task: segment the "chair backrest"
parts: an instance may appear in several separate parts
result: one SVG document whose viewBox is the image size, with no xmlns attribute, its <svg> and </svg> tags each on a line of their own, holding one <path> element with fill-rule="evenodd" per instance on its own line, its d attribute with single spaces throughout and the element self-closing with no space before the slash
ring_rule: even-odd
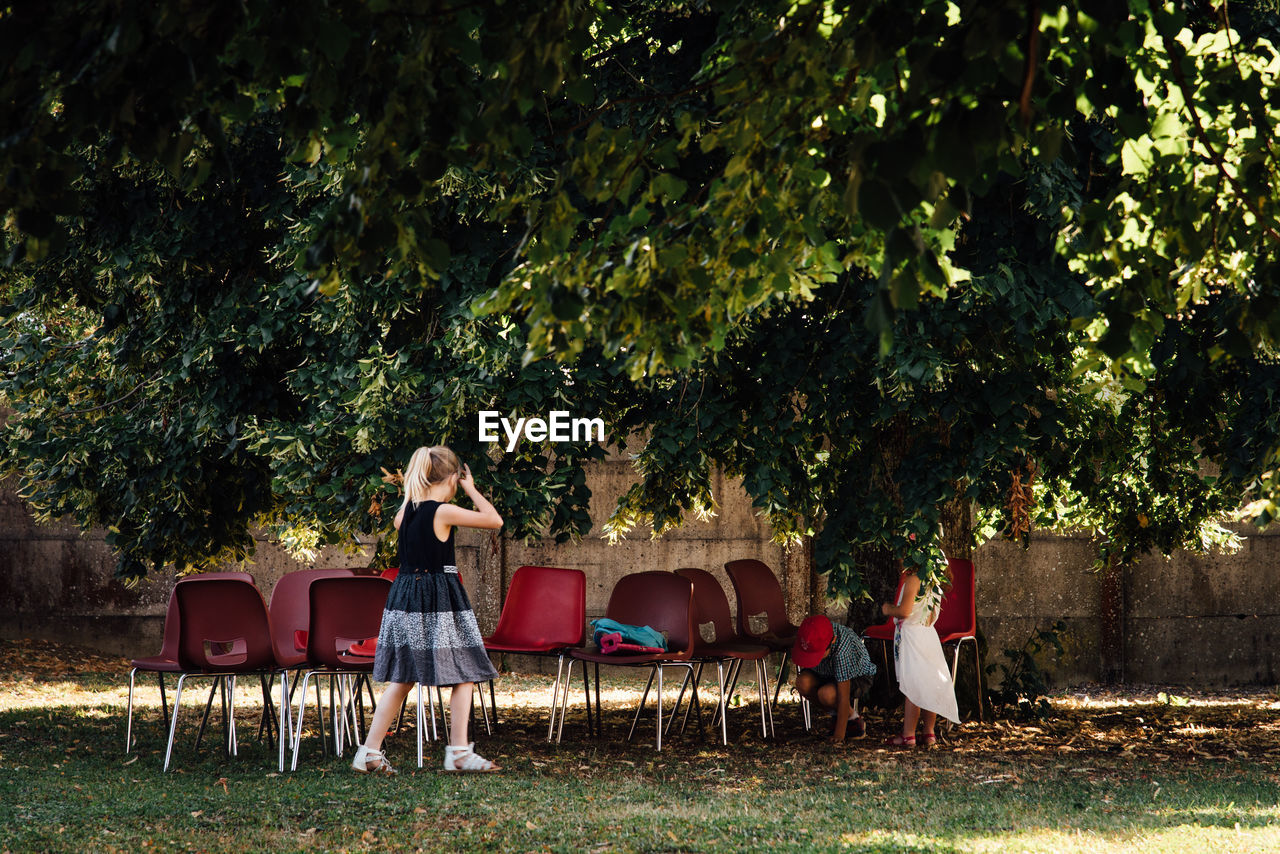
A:
<svg viewBox="0 0 1280 854">
<path fill-rule="evenodd" d="M 273 588 L 269 603 L 273 636 L 277 656 L 295 655 L 305 648 L 305 644 L 297 644 L 298 632 L 306 633 L 309 629 L 310 611 L 309 588 L 316 579 L 336 577 L 350 577 L 355 573 L 349 568 L 305 569 L 288 573 L 280 577 Z"/>
<path fill-rule="evenodd" d="M 176 589 L 171 591 L 164 624 L 162 647 L 157 657 L 176 661 L 179 640 L 180 622 Z M 175 584 L 195 579 L 233 578 L 253 582 L 253 578 L 248 572 L 217 572 L 201 573 L 179 578 Z"/>
<path fill-rule="evenodd" d="M 309 587 L 310 613 L 310 628 L 307 643 L 307 659 L 309 663 L 340 668 L 349 662 L 342 657 L 352 644 L 378 635 L 391 582 L 378 576 L 352 576 L 317 579 Z"/>
<path fill-rule="evenodd" d="M 254 585 L 255 581 L 250 573 L 242 571 L 215 571 L 213 572 L 202 572 L 182 577 L 178 579 L 178 583 L 194 580 L 208 580 L 229 579 L 246 581 Z"/>
<path fill-rule="evenodd" d="M 945 593 L 941 603 L 939 616 L 933 626 L 941 638 L 951 635 L 976 636 L 976 608 L 975 569 L 972 561 L 964 559 L 948 559 L 948 565 L 951 578 L 951 585 Z"/>
<path fill-rule="evenodd" d="M 606 616 L 618 622 L 633 625 L 646 625 L 665 635 L 669 654 L 676 658 L 688 658 L 692 655 L 695 636 L 693 625 L 693 585 L 688 579 L 669 572 L 657 571 L 644 571 L 626 575 L 619 579 L 612 591 L 606 610 Z"/>
<path fill-rule="evenodd" d="M 175 584 L 175 589 L 171 591 L 164 622 L 162 646 L 158 657 L 176 662 L 179 637 L 180 619 L 178 609 L 178 604 Z"/>
<path fill-rule="evenodd" d="M 764 562 L 754 559 L 740 559 L 726 563 L 725 567 L 735 591 L 738 606 L 737 619 L 739 633 L 745 637 L 754 637 L 768 633 L 785 633 L 789 624 L 781 585 L 772 570 Z M 760 614 L 766 614 L 767 626 L 766 631 L 751 631 L 750 617 Z"/>
<path fill-rule="evenodd" d="M 252 582 L 237 578 L 212 578 L 206 576 L 186 578 L 175 587 L 180 622 L 177 661 L 187 671 L 248 672 L 273 668 L 276 660 L 273 650 L 269 615 L 261 594 Z"/>
<path fill-rule="evenodd" d="M 574 569 L 525 565 L 515 571 L 493 635 L 509 646 L 524 646 L 531 650 L 548 650 L 582 646 L 585 640 L 585 572 Z"/>
<path fill-rule="evenodd" d="M 689 580 L 693 584 L 694 612 L 693 620 L 698 640 L 706 642 L 720 642 L 733 640 L 737 634 L 733 628 L 730 605 L 727 597 L 721 584 L 712 573 L 700 568 L 689 567 L 674 570 L 676 574 Z M 701 632 L 702 626 L 712 624 L 713 637 L 709 640 L 703 637 Z"/>
</svg>

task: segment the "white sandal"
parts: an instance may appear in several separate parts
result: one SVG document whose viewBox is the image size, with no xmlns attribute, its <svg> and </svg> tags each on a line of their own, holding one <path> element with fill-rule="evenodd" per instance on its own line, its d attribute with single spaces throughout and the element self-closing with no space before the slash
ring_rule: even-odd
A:
<svg viewBox="0 0 1280 854">
<path fill-rule="evenodd" d="M 392 776 L 398 774 L 381 751 L 369 748 L 364 745 L 359 745 L 352 762 L 353 769 L 361 773 L 369 773 L 386 776 Z M 369 761 L 374 761 L 378 763 L 371 766 Z"/>
<path fill-rule="evenodd" d="M 474 753 L 474 742 L 465 746 L 446 746 L 444 761 L 444 770 L 451 772 L 489 772 L 501 770 L 496 764 Z"/>
</svg>

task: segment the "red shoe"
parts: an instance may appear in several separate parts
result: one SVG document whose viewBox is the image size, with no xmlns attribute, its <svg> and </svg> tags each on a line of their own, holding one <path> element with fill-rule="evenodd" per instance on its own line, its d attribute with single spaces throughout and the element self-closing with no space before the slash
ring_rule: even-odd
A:
<svg viewBox="0 0 1280 854">
<path fill-rule="evenodd" d="M 916 747 L 916 739 L 914 735 L 909 736 L 895 735 L 885 740 L 884 744 L 888 746 L 907 747 Z"/>
</svg>

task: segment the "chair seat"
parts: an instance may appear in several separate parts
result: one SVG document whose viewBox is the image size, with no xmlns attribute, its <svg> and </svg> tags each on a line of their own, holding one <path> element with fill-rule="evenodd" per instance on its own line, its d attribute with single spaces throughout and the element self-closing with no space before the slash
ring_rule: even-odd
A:
<svg viewBox="0 0 1280 854">
<path fill-rule="evenodd" d="M 306 655 L 302 651 L 293 655 L 277 655 L 277 662 L 282 669 L 290 669 L 302 666 L 306 661 Z"/>
<path fill-rule="evenodd" d="M 496 652 L 505 652 L 535 654 L 557 653 L 563 650 L 571 648 L 571 645 L 561 644 L 531 644 L 527 642 L 519 642 L 518 640 L 508 641 L 492 636 L 482 639 L 486 650 Z"/>
<path fill-rule="evenodd" d="M 953 632 L 939 636 L 940 643 L 944 644 L 967 640 L 976 640 L 976 636 L 970 632 L 964 632 Z"/>
<path fill-rule="evenodd" d="M 895 623 L 891 620 L 884 623 L 874 625 L 869 627 L 862 632 L 864 638 L 877 640 L 892 641 L 895 634 Z"/>
<path fill-rule="evenodd" d="M 632 665 L 640 664 L 676 662 L 689 660 L 688 656 L 669 652 L 628 655 L 608 654 L 595 650 L 572 650 L 571 655 L 574 659 L 603 664 Z"/>
<path fill-rule="evenodd" d="M 720 641 L 712 643 L 696 645 L 693 652 L 693 657 L 697 659 L 708 659 L 731 658 L 746 660 L 759 660 L 767 658 L 773 652 L 768 646 L 740 641 Z"/>
<path fill-rule="evenodd" d="M 792 627 L 793 630 L 786 634 L 773 634 L 765 636 L 750 636 L 743 639 L 753 643 L 764 645 L 772 652 L 789 651 L 794 645 L 798 631 L 798 627 Z"/>
<path fill-rule="evenodd" d="M 169 673 L 178 672 L 182 672 L 182 667 L 176 660 L 167 658 L 162 656 L 153 656 L 144 658 L 134 659 L 130 662 L 133 668 L 155 672 L 165 672 Z"/>
<path fill-rule="evenodd" d="M 352 644 L 349 648 L 349 653 L 357 656 L 371 658 L 376 654 L 377 644 L 377 638 L 371 638 L 360 642 Z"/>
<path fill-rule="evenodd" d="M 375 659 L 371 657 L 359 655 L 353 655 L 346 653 L 339 653 L 337 657 L 342 670 L 359 671 L 372 671 Z"/>
</svg>

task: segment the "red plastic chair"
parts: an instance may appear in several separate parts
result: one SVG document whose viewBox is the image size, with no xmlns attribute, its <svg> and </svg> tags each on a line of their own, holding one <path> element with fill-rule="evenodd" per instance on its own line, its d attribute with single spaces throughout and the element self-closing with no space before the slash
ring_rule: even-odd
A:
<svg viewBox="0 0 1280 854">
<path fill-rule="evenodd" d="M 306 648 L 310 622 L 310 607 L 309 590 L 312 583 L 320 578 L 351 577 L 355 574 L 351 568 L 324 568 L 294 571 L 281 576 L 272 590 L 269 606 L 276 657 L 281 666 L 298 669 L 306 663 Z M 295 678 L 291 687 L 296 688 L 297 682 Z M 288 699 L 292 705 L 292 694 Z"/>
<path fill-rule="evenodd" d="M 871 626 L 862 632 L 863 638 L 883 641 L 890 644 L 894 639 L 896 627 L 894 620 L 891 618 L 882 623 Z M 906 575 L 901 573 L 895 591 L 894 600 L 895 604 L 900 597 Z M 887 673 L 887 658 L 885 664 Z"/>
<path fill-rule="evenodd" d="M 539 656 L 556 656 L 558 666 L 551 707 L 548 742 L 554 733 L 564 661 L 571 649 L 583 647 L 585 640 L 585 574 L 582 570 L 526 565 L 518 568 L 514 573 L 494 633 L 482 639 L 487 651 Z M 496 699 L 493 683 L 490 679 L 490 703 L 496 719 Z"/>
<path fill-rule="evenodd" d="M 690 707 L 696 702 L 697 690 L 704 664 L 713 662 L 717 665 L 719 705 L 713 725 L 718 721 L 721 728 L 722 742 L 727 744 L 726 698 L 732 696 L 743 661 L 751 661 L 755 668 L 760 701 L 762 735 L 767 738 L 773 733 L 772 716 L 768 701 L 768 679 L 764 663 L 771 650 L 767 646 L 750 642 L 739 635 L 733 627 L 728 599 L 719 581 L 708 571 L 693 567 L 674 570 L 675 574 L 689 580 L 693 586 L 695 639 L 693 657 L 699 664 L 693 678 L 693 697 Z M 710 626 L 712 640 L 705 639 L 702 632 L 704 626 Z M 731 663 L 727 681 L 723 668 L 726 662 Z M 676 710 L 681 705 L 677 699 Z"/>
<path fill-rule="evenodd" d="M 440 687 L 436 686 L 434 699 L 428 694 L 432 732 L 432 739 L 436 738 L 438 733 L 436 711 L 437 700 L 441 710 L 441 718 L 444 718 L 446 708 Z M 377 636 L 374 635 L 352 644 L 349 651 L 352 655 L 374 658 L 377 648 Z M 423 765 L 423 756 L 422 741 L 426 715 L 422 701 L 422 685 L 417 686 L 418 715 L 419 767 Z M 400 573 L 400 567 L 389 567 L 379 572 L 377 576 L 393 583 Z M 478 696 L 486 727 L 490 732 L 489 719 L 482 691 L 477 690 L 472 696 Z M 403 716 L 408 700 L 406 696 L 396 727 L 398 732 L 403 723 Z M 367 677 L 362 680 L 368 689 L 372 700 L 372 685 Z"/>
<path fill-rule="evenodd" d="M 130 751 L 133 745 L 131 732 L 135 678 L 138 670 L 157 673 L 162 703 L 162 717 L 164 729 L 170 727 L 164 678 L 165 673 L 181 673 L 182 669 L 177 660 L 177 651 L 180 621 L 178 613 L 176 593 L 171 591 L 164 624 L 162 646 L 158 655 L 131 660 L 131 664 L 126 731 L 126 754 Z M 193 579 L 232 578 L 253 582 L 253 578 L 248 572 L 210 572 L 178 579 L 176 584 Z"/>
<path fill-rule="evenodd" d="M 668 647 L 666 652 L 629 655 L 606 655 L 597 650 L 571 650 L 566 686 L 571 682 L 573 661 L 581 661 L 586 684 L 586 663 L 595 664 L 597 730 L 602 731 L 599 673 L 600 664 L 627 667 L 646 667 L 650 669 L 649 679 L 628 734 L 630 741 L 656 675 L 657 679 L 657 749 L 661 751 L 663 731 L 662 717 L 664 669 L 673 666 L 694 669 L 691 662 L 695 637 L 693 625 L 693 586 L 689 580 L 668 572 L 646 571 L 623 576 L 613 588 L 606 611 L 606 616 L 620 623 L 648 626 L 666 635 Z M 568 693 L 565 689 L 560 721 L 562 728 Z M 588 725 L 590 729 L 590 697 L 587 693 Z"/>
<path fill-rule="evenodd" d="M 309 587 L 309 631 L 306 653 L 306 671 L 303 676 L 292 750 L 292 769 L 296 771 L 304 720 L 308 684 L 314 676 L 317 680 L 317 707 L 320 703 L 318 679 L 324 677 L 338 681 L 340 720 L 331 712 L 336 754 L 341 756 L 345 737 L 349 730 L 353 744 L 361 740 L 352 702 L 347 676 L 372 673 L 374 658 L 354 655 L 349 651 L 352 644 L 378 632 L 391 583 L 383 578 L 372 576 L 317 578 Z"/>
<path fill-rule="evenodd" d="M 957 673 L 960 650 L 966 640 L 973 642 L 975 651 L 976 695 L 979 721 L 982 721 L 981 671 L 976 635 L 976 584 L 974 563 L 970 560 L 948 558 L 948 571 L 951 579 L 950 586 L 944 593 L 937 618 L 933 626 L 942 645 L 955 644 L 951 673 L 953 684 Z M 888 645 L 894 641 L 895 622 L 891 620 L 869 627 L 862 633 L 865 638 L 882 641 L 882 657 L 885 673 L 889 673 L 887 657 Z M 901 592 L 905 575 L 900 578 L 895 595 L 895 603 Z"/>
<path fill-rule="evenodd" d="M 790 655 L 799 627 L 790 622 L 787 615 L 782 588 L 775 574 L 764 562 L 754 559 L 741 559 L 725 563 L 725 567 L 735 591 L 738 609 L 737 618 L 739 633 L 750 641 L 766 645 L 774 652 L 782 652 L 782 660 L 778 669 L 773 705 L 776 706 L 781 685 L 785 681 Z M 762 614 L 765 625 L 764 629 L 752 628 L 752 621 L 760 619 Z"/>
<path fill-rule="evenodd" d="M 377 636 L 375 635 L 352 645 L 350 652 L 355 655 L 371 657 L 375 656 L 377 645 Z M 382 570 L 377 577 L 383 578 L 392 583 L 398 576 L 400 569 L 399 567 L 393 567 Z"/>
<path fill-rule="evenodd" d="M 355 574 L 350 568 L 325 568 L 294 571 L 281 576 L 273 588 L 269 603 L 274 641 L 278 660 L 296 656 L 300 666 L 305 660 L 310 611 L 309 587 L 316 579 L 336 577 L 350 577 Z"/>
<path fill-rule="evenodd" d="M 251 582 L 233 578 L 196 578 L 175 585 L 180 623 L 176 658 L 183 671 L 179 677 L 165 758 L 164 771 L 169 767 L 175 735 L 184 680 L 198 676 L 221 678 L 228 687 L 227 696 L 229 717 L 228 748 L 232 755 L 237 754 L 234 715 L 234 677 L 241 675 L 278 673 L 281 678 L 281 709 L 287 709 L 288 685 L 287 671 L 276 661 L 268 610 L 259 591 Z M 283 771 L 285 738 L 279 738 L 279 769 Z"/>
<path fill-rule="evenodd" d="M 975 655 L 975 688 L 979 723 L 983 720 L 982 707 L 981 668 L 976 633 L 976 576 L 973 562 L 965 559 L 948 559 L 948 563 L 951 585 L 944 595 L 934 628 L 942 645 L 955 644 L 951 674 L 954 685 L 958 667 L 958 661 L 961 648 L 966 641 L 973 643 Z"/>
</svg>

